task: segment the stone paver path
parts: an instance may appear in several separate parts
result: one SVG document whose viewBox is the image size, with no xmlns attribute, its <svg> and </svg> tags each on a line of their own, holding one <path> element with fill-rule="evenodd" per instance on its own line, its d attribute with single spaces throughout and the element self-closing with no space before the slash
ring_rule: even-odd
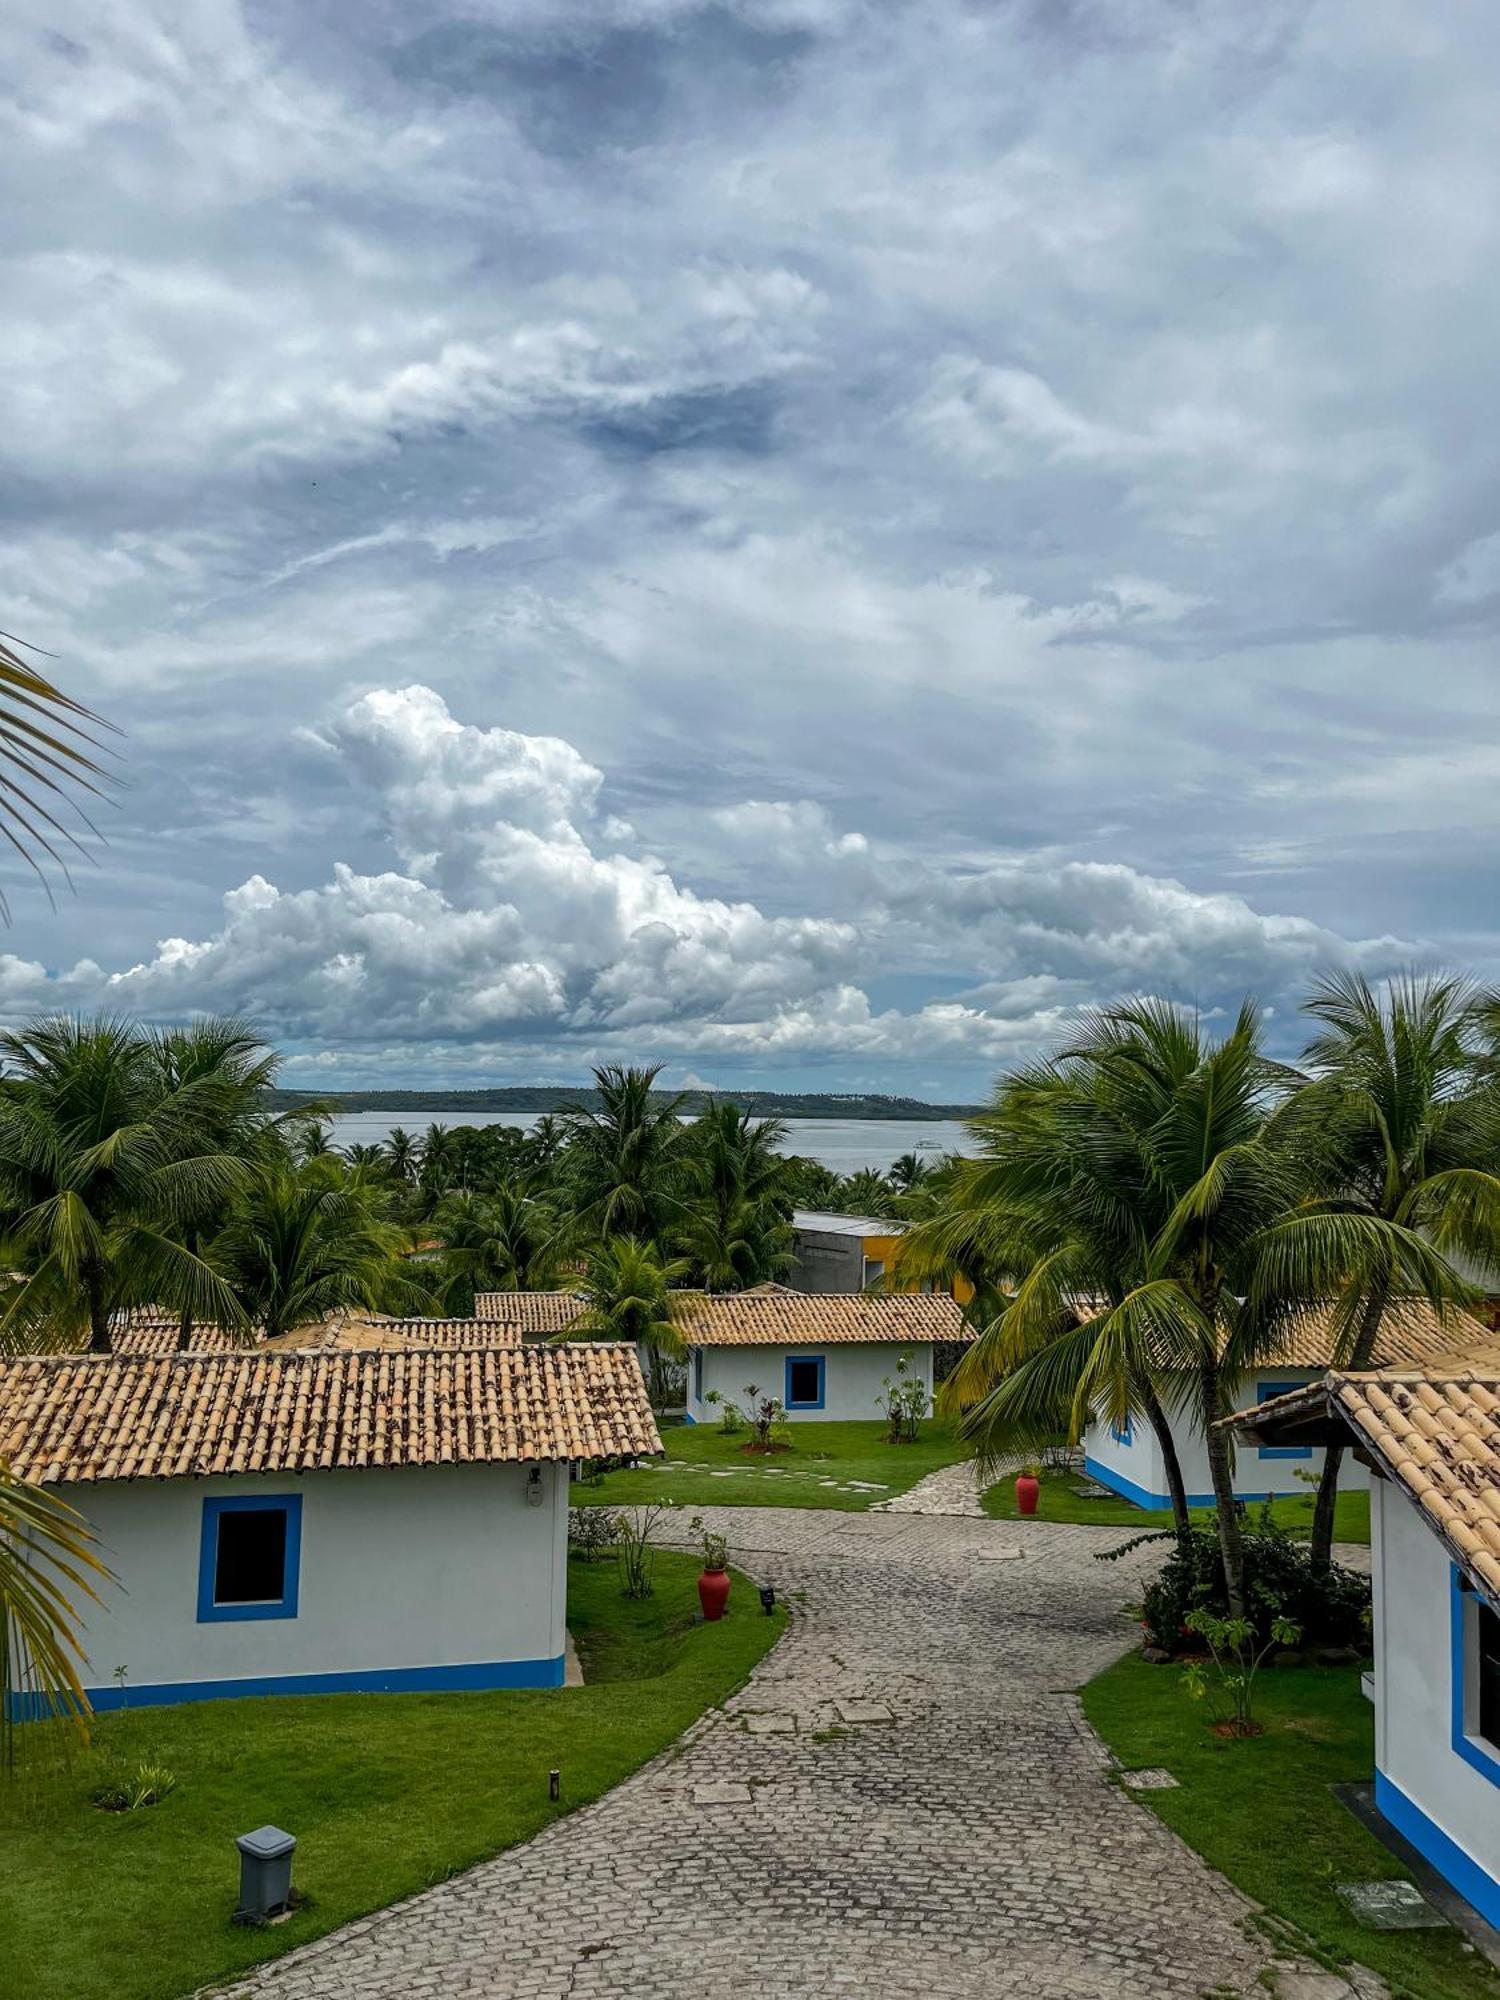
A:
<svg viewBox="0 0 1500 2000">
<path fill-rule="evenodd" d="M 1108 1777 L 1107 1761 L 1072 1692 L 1130 1642 L 1119 1608 L 1139 1591 L 1153 1552 L 1106 1567 L 1090 1559 L 1120 1531 L 917 1515 L 712 1509 L 741 1566 L 774 1585 L 794 1605 L 793 1627 L 736 1698 L 630 1781 L 521 1848 L 285 1958 L 230 1990 L 241 2000 L 417 2000 L 434 1994 L 511 2000 L 808 2000 L 846 1993 L 903 2000 L 1159 2000 L 1254 1992 L 1264 1953 L 1242 1927 L 1248 1906 Z"/>
<path fill-rule="evenodd" d="M 870 1511 L 909 1514 L 983 1518 L 980 1496 L 993 1481 L 979 1479 L 973 1460 L 964 1460 L 929 1473 L 906 1492 L 891 1499 L 875 1503 Z"/>
</svg>

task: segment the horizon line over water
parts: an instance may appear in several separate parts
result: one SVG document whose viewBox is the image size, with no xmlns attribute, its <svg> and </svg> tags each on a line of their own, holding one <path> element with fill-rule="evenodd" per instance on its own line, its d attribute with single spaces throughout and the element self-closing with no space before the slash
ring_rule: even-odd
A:
<svg viewBox="0 0 1500 2000">
<path fill-rule="evenodd" d="M 885 1173 L 897 1157 L 909 1151 L 931 1158 L 965 1148 L 966 1132 L 962 1122 L 941 1120 L 793 1119 L 779 1152 L 814 1158 L 836 1172 L 847 1175 L 867 1167 Z M 327 1120 L 336 1146 L 383 1143 L 397 1126 L 419 1138 L 433 1123 L 447 1127 L 499 1125 L 528 1130 L 542 1112 L 479 1112 L 462 1115 L 418 1114 L 370 1110 L 334 1114 Z"/>
</svg>

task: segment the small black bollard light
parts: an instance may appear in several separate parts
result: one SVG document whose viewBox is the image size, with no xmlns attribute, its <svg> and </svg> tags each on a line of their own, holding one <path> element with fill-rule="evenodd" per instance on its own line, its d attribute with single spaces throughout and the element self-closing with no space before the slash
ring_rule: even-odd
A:
<svg viewBox="0 0 1500 2000">
<path fill-rule="evenodd" d="M 773 1614 L 776 1601 L 776 1592 L 774 1587 L 768 1585 L 760 1587 L 759 1592 L 760 1602 L 765 1613 L 768 1617 Z"/>
<path fill-rule="evenodd" d="M 549 1799 L 554 1802 L 560 1801 L 561 1795 L 561 1774 L 559 1769 L 552 1769 L 549 1773 Z"/>
<path fill-rule="evenodd" d="M 235 1922 L 252 1925 L 262 1924 L 290 1908 L 293 1899 L 291 1885 L 292 1856 L 297 1844 L 295 1837 L 281 1829 L 268 1825 L 235 1839 L 240 1856 L 240 1897 Z"/>
</svg>

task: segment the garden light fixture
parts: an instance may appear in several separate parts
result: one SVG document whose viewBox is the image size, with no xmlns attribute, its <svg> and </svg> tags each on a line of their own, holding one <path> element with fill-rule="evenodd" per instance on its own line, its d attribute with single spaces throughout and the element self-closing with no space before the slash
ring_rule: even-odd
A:
<svg viewBox="0 0 1500 2000">
<path fill-rule="evenodd" d="M 775 1587 L 767 1585 L 759 1588 L 759 1597 L 764 1611 L 767 1616 L 773 1615 L 776 1599 Z"/>
</svg>

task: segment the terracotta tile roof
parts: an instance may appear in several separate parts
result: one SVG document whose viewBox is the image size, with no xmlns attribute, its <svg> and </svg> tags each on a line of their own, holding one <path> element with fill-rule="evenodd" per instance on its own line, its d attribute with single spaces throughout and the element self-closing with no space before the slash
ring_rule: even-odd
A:
<svg viewBox="0 0 1500 2000">
<path fill-rule="evenodd" d="M 687 1344 L 739 1346 L 870 1342 L 911 1343 L 966 1341 L 973 1336 L 957 1302 L 946 1293 L 889 1294 L 876 1292 L 840 1294 L 803 1293 L 778 1286 L 765 1286 L 741 1293 L 722 1295 L 684 1294 L 674 1317 Z"/>
<path fill-rule="evenodd" d="M 1471 1348 L 1493 1342 L 1493 1337 L 1481 1322 L 1459 1308 L 1452 1308 L 1440 1318 L 1425 1299 L 1395 1299 L 1384 1311 L 1371 1360 L 1372 1367 L 1424 1366 L 1439 1356 L 1467 1353 Z M 1289 1325 L 1274 1357 L 1281 1365 L 1326 1369 L 1338 1362 L 1334 1306 L 1327 1304 L 1303 1309 Z"/>
<path fill-rule="evenodd" d="M 358 1352 L 341 1349 L 176 1356 L 166 1359 L 59 1356 L 0 1362 L 0 1454 L 18 1477 L 43 1483 L 488 1462 L 509 1462 L 654 1454 L 662 1450 L 635 1352 L 625 1344 L 581 1343 L 564 1346 Z"/>
<path fill-rule="evenodd" d="M 241 1335 L 212 1325 L 195 1324 L 190 1337 L 191 1353 L 221 1353 L 241 1351 L 260 1345 L 282 1350 L 335 1347 L 348 1349 L 403 1348 L 418 1346 L 466 1348 L 517 1345 L 521 1338 L 520 1328 L 497 1321 L 470 1320 L 392 1319 L 362 1314 L 348 1314 L 300 1327 L 267 1340 L 261 1329 L 246 1329 Z M 112 1329 L 113 1354 L 140 1357 L 168 1356 L 177 1351 L 179 1321 L 174 1317 L 159 1319 L 138 1318 Z"/>
<path fill-rule="evenodd" d="M 1318 1381 L 1225 1421 L 1254 1433 L 1258 1426 L 1335 1409 L 1380 1468 L 1406 1491 L 1471 1580 L 1494 1601 L 1500 1604 L 1500 1367 L 1451 1371 L 1426 1369 L 1331 1372 Z"/>
<path fill-rule="evenodd" d="M 475 1297 L 475 1317 L 480 1320 L 504 1322 L 519 1328 L 525 1336 L 561 1332 L 587 1309 L 587 1300 L 579 1291 L 501 1291 L 477 1293 Z"/>
</svg>

